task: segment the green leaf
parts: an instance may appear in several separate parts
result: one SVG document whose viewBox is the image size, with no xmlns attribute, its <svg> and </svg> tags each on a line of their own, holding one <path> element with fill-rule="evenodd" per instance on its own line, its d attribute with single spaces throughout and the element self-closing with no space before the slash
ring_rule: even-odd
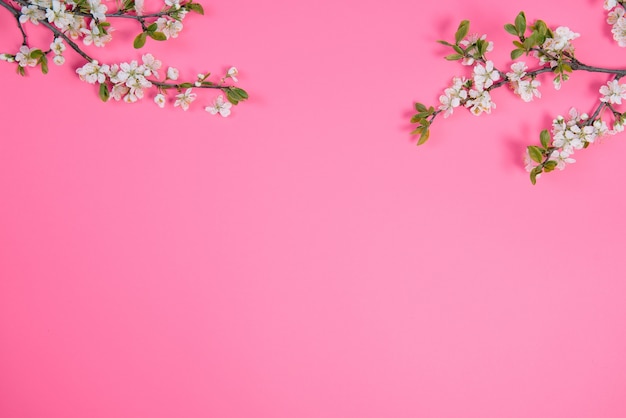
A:
<svg viewBox="0 0 626 418">
<path fill-rule="evenodd" d="M 446 41 L 442 40 L 438 40 L 435 42 L 437 42 L 443 45 L 452 47 L 453 45 Z"/>
<path fill-rule="evenodd" d="M 225 92 L 227 96 L 228 101 L 234 105 L 237 105 L 239 101 L 239 99 L 233 94 L 231 90 L 226 90 Z"/>
<path fill-rule="evenodd" d="M 417 102 L 415 104 L 415 109 L 420 112 L 424 112 L 428 110 L 427 109 L 425 105 L 421 103 Z"/>
<path fill-rule="evenodd" d="M 418 146 L 423 144 L 429 139 L 430 133 L 429 129 L 424 129 L 417 143 Z"/>
<path fill-rule="evenodd" d="M 155 32 L 158 27 L 157 23 L 153 23 L 147 27 L 146 30 L 148 32 Z"/>
<path fill-rule="evenodd" d="M 510 55 L 512 60 L 518 59 L 518 58 L 524 54 L 524 50 L 520 49 L 515 49 L 513 50 L 512 50 Z"/>
<path fill-rule="evenodd" d="M 16 70 L 19 75 L 23 76 L 27 75 L 26 74 L 25 68 L 19 65 L 18 65 Z"/>
<path fill-rule="evenodd" d="M 518 36 L 518 34 L 517 30 L 514 25 L 510 24 L 505 24 L 504 27 L 505 31 L 511 34 L 511 35 Z"/>
<path fill-rule="evenodd" d="M 189 3 L 186 5 L 187 9 L 188 9 L 197 13 L 201 15 L 204 15 L 204 10 L 201 4 L 195 3 Z"/>
<path fill-rule="evenodd" d="M 530 173 L 530 180 L 533 185 L 535 185 L 537 176 L 543 171 L 541 166 L 536 166 Z"/>
<path fill-rule="evenodd" d="M 451 61 L 455 60 L 459 60 L 463 58 L 464 57 L 460 54 L 451 54 L 446 56 L 445 55 L 445 59 Z"/>
<path fill-rule="evenodd" d="M 180 83 L 180 88 L 190 88 L 194 86 L 192 83 L 182 83 L 181 85 Z"/>
<path fill-rule="evenodd" d="M 515 27 L 519 35 L 523 35 L 525 33 L 527 24 L 526 23 L 526 19 L 525 15 L 523 11 L 522 11 L 516 16 L 515 21 Z"/>
<path fill-rule="evenodd" d="M 30 57 L 34 58 L 35 59 L 42 58 L 40 57 L 44 56 L 44 55 L 42 51 L 38 49 L 37 49 L 30 51 Z"/>
<path fill-rule="evenodd" d="M 44 55 L 41 56 L 43 57 L 40 57 L 39 61 L 41 65 L 41 70 L 43 74 L 47 74 L 48 72 L 48 61 L 46 56 Z"/>
<path fill-rule="evenodd" d="M 557 162 L 552 160 L 551 161 L 547 161 L 544 165 L 544 171 L 546 172 L 550 172 L 554 170 L 557 166 Z"/>
<path fill-rule="evenodd" d="M 550 135 L 549 131 L 546 129 L 545 129 L 541 131 L 540 136 L 540 141 L 543 147 L 546 149 L 549 147 L 549 143 L 551 138 Z"/>
<path fill-rule="evenodd" d="M 419 126 L 416 129 L 411 132 L 411 135 L 415 135 L 420 134 L 423 132 L 424 128 L 425 127 Z"/>
<path fill-rule="evenodd" d="M 154 32 L 148 32 L 148 35 L 153 39 L 157 41 L 163 41 L 167 40 L 167 39 L 166 35 L 162 32 L 158 32 L 156 31 Z"/>
<path fill-rule="evenodd" d="M 455 34 L 455 40 L 456 44 L 459 44 L 467 35 L 469 31 L 469 21 L 467 20 L 463 20 L 459 25 L 459 26 Z"/>
<path fill-rule="evenodd" d="M 243 101 L 247 99 L 248 99 L 248 95 L 246 91 L 240 88 L 236 87 L 231 87 L 230 86 L 229 91 L 237 101 Z"/>
<path fill-rule="evenodd" d="M 540 164 L 543 160 L 543 154 L 541 148 L 540 148 L 536 146 L 528 146 L 527 148 L 530 158 L 534 161 Z"/>
<path fill-rule="evenodd" d="M 109 91 L 108 87 L 106 83 L 101 83 L 99 89 L 99 96 L 103 102 L 107 102 L 109 99 Z"/>
<path fill-rule="evenodd" d="M 133 45 L 135 49 L 137 49 L 141 48 L 145 45 L 147 37 L 146 33 L 145 32 L 141 32 L 134 40 Z"/>
</svg>

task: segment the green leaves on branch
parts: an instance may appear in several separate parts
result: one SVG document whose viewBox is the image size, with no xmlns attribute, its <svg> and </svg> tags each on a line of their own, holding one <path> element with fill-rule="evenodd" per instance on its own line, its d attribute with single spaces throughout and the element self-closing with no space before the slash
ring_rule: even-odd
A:
<svg viewBox="0 0 626 418">
<path fill-rule="evenodd" d="M 434 117 L 435 113 L 435 108 L 431 106 L 427 108 L 424 104 L 418 102 L 414 105 L 417 112 L 411 119 L 411 123 L 416 123 L 419 125 L 410 133 L 413 135 L 419 135 L 419 138 L 417 142 L 417 146 L 424 144 L 428 139 L 430 135 L 430 126 Z M 431 118 L 430 120 L 427 118 Z"/>
<path fill-rule="evenodd" d="M 133 45 L 135 49 L 141 49 L 145 44 L 148 36 L 153 39 L 157 41 L 163 41 L 168 40 L 166 36 L 163 32 L 157 31 L 158 27 L 157 23 L 153 23 L 145 28 L 144 32 L 140 33 L 134 40 Z"/>
<path fill-rule="evenodd" d="M 459 25 L 457 30 L 455 34 L 455 42 L 457 45 L 466 37 L 469 32 L 469 26 L 470 22 L 467 20 L 463 20 Z"/>
<path fill-rule="evenodd" d="M 541 147 L 537 146 L 528 146 L 527 148 L 528 154 L 531 160 L 538 164 L 538 165 L 531 170 L 530 175 L 531 184 L 535 185 L 538 175 L 544 172 L 552 172 L 557 166 L 557 162 L 549 159 L 551 153 L 556 149 L 550 146 L 551 138 L 550 134 L 548 130 L 542 130 L 540 134 L 540 139 Z"/>
<path fill-rule="evenodd" d="M 204 15 L 204 10 L 201 4 L 197 3 L 190 2 L 186 4 L 183 7 L 190 11 L 196 12 L 197 13 L 201 15 Z"/>
<path fill-rule="evenodd" d="M 545 22 L 541 20 L 537 20 L 534 24 L 530 26 L 531 33 L 527 36 L 526 35 L 529 28 L 527 24 L 525 13 L 522 10 L 515 18 L 514 24 L 508 23 L 504 25 L 505 31 L 512 35 L 517 37 L 518 39 L 513 41 L 513 43 L 516 48 L 511 51 L 511 59 L 515 60 L 524 54 L 529 54 L 533 48 L 540 47 L 544 43 L 547 38 L 553 37 L 553 32 L 550 30 Z"/>
<path fill-rule="evenodd" d="M 234 105 L 236 105 L 241 101 L 247 100 L 249 96 L 247 92 L 241 88 L 235 87 L 228 87 L 221 90 L 226 94 L 228 101 Z"/>
</svg>

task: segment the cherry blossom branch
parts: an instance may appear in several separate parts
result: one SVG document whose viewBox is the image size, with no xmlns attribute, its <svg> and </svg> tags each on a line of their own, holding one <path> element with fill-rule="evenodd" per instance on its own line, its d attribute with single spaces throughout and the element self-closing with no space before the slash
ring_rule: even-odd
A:
<svg viewBox="0 0 626 418">
<path fill-rule="evenodd" d="M 410 120 L 418 125 L 412 133 L 420 136 L 416 144 L 420 145 L 428 140 L 433 122 L 442 114 L 445 118 L 451 115 L 455 108 L 466 107 L 474 114 L 490 113 L 495 107 L 490 94 L 493 90 L 507 85 L 526 102 L 541 97 L 539 75 L 546 73 L 554 73 L 554 87 L 558 90 L 563 82 L 567 81 L 572 73 L 580 71 L 613 75 L 612 79 L 600 88 L 601 97 L 591 116 L 571 108 L 568 119 L 560 116 L 554 120 L 551 132 L 545 130 L 540 133 L 541 146 L 528 146 L 526 151 L 526 167 L 533 185 L 542 173 L 564 168 L 575 161 L 571 156 L 578 150 L 588 147 L 596 138 L 621 132 L 626 124 L 626 112 L 620 112 L 613 106 L 626 100 L 626 84 L 619 84 L 619 80 L 626 75 L 626 69 L 607 68 L 585 64 L 575 57 L 572 41 L 580 36 L 564 26 L 552 30 L 541 19 L 528 26 L 524 12 L 520 12 L 513 23 L 504 25 L 505 30 L 517 38 L 513 43 L 515 47 L 511 52 L 511 59 L 516 60 L 524 55 L 538 59 L 541 65 L 530 71 L 524 61 L 514 61 L 509 72 L 500 71 L 485 55 L 493 49 L 493 43 L 486 40 L 486 36 L 469 35 L 469 21 L 465 20 L 460 23 L 453 42 L 437 41 L 453 49 L 453 53 L 446 56 L 446 60 L 458 60 L 464 65 L 473 67 L 471 78 L 454 77 L 452 84 L 439 98 L 440 104 L 437 108 L 419 103 L 415 104 L 416 113 Z M 610 11 L 607 22 L 613 25 L 612 34 L 621 46 L 626 47 L 626 0 L 605 0 L 605 9 Z M 602 118 L 603 109 L 609 109 L 613 117 L 613 125 L 611 130 Z"/>
<path fill-rule="evenodd" d="M 154 88 L 158 91 L 153 101 L 162 108 L 167 103 L 166 90 L 177 90 L 173 105 L 186 111 L 197 96 L 193 91 L 197 89 L 219 90 L 227 96 L 218 96 L 211 105 L 204 107 L 207 112 L 225 117 L 230 115 L 230 107 L 248 99 L 248 92 L 225 81 L 237 82 L 238 70 L 232 66 L 219 82 L 209 81 L 209 72 L 199 74 L 196 80 L 188 82 L 178 81 L 179 73 L 176 68 L 168 67 L 165 79 L 160 78 L 159 71 L 163 63 L 149 54 L 142 55 L 141 63 L 134 60 L 117 64 L 102 64 L 90 54 L 86 52 L 77 40 L 81 40 L 86 45 L 105 46 L 111 39 L 109 18 L 123 18 L 137 20 L 143 29 L 133 42 L 135 48 L 143 47 L 148 37 L 158 41 L 164 41 L 171 37 L 177 37 L 183 26 L 182 21 L 188 12 L 204 13 L 202 6 L 192 0 L 164 0 L 166 6 L 161 12 L 144 14 L 139 12 L 133 0 L 127 0 L 114 12 L 107 13 L 107 7 L 98 0 L 59 0 L 49 3 L 32 0 L 0 0 L 0 4 L 14 16 L 23 37 L 23 43 L 17 54 L 0 53 L 0 60 L 15 63 L 19 74 L 26 75 L 26 68 L 39 66 L 44 74 L 48 72 L 48 56 L 53 55 L 52 61 L 59 66 L 66 62 L 63 53 L 68 46 L 85 60 L 86 64 L 75 70 L 81 80 L 98 86 L 100 98 L 105 102 L 111 98 L 132 103 L 145 97 L 145 89 Z M 54 39 L 49 48 L 30 48 L 23 25 L 27 22 L 40 24 L 52 33 Z"/>
</svg>

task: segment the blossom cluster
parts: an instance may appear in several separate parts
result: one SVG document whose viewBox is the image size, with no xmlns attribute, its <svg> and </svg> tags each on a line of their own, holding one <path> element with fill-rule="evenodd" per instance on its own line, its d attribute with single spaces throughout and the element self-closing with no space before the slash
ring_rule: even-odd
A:
<svg viewBox="0 0 626 418">
<path fill-rule="evenodd" d="M 179 70 L 173 67 L 168 67 L 163 81 L 159 81 L 160 74 L 163 64 L 151 54 L 144 54 L 141 63 L 135 60 L 110 65 L 102 64 L 95 60 L 87 63 L 76 70 L 81 80 L 91 84 L 99 84 L 101 98 L 106 101 L 112 98 L 117 101 L 122 100 L 127 103 L 134 103 L 144 98 L 146 89 L 157 86 L 157 93 L 154 97 L 154 101 L 160 108 L 164 108 L 168 100 L 166 88 L 171 86 L 167 81 L 176 81 L 179 77 Z M 180 91 L 175 97 L 173 105 L 187 111 L 191 103 L 196 100 L 197 94 L 193 92 L 193 87 L 215 87 L 215 82 L 208 81 L 209 73 L 200 73 L 194 83 L 173 84 Z M 210 106 L 205 107 L 206 111 L 214 115 L 219 114 L 224 117 L 230 116 L 232 101 L 225 101 L 223 95 L 219 95 Z M 228 98 L 232 95 L 246 95 L 242 99 L 247 98 L 247 94 L 241 89 L 233 87 L 217 87 L 226 92 Z M 222 80 L 229 78 L 236 82 L 238 71 L 235 67 L 231 67 Z"/>
<path fill-rule="evenodd" d="M 87 63 L 76 70 L 79 78 L 87 83 L 98 85 L 100 98 L 104 101 L 113 100 L 134 103 L 144 98 L 148 89 L 155 88 L 154 103 L 163 108 L 168 102 L 168 90 L 177 90 L 175 98 L 171 99 L 174 107 L 179 107 L 186 111 L 197 96 L 195 89 L 216 89 L 223 93 L 214 99 L 213 104 L 205 107 L 207 112 L 225 117 L 230 115 L 231 107 L 249 98 L 243 89 L 226 84 L 227 81 L 237 82 L 238 69 L 231 67 L 219 81 L 209 81 L 210 72 L 200 73 L 192 82 L 178 82 L 179 70 L 169 66 L 161 79 L 165 66 L 151 54 L 143 54 L 140 62 L 136 60 L 111 64 L 105 64 L 87 54 L 81 45 L 103 47 L 111 41 L 113 29 L 109 20 L 120 17 L 134 19 L 141 25 L 141 33 L 135 37 L 133 44 L 135 48 L 143 48 L 148 37 L 158 41 L 164 41 L 178 36 L 183 27 L 182 21 L 189 12 L 204 13 L 202 6 L 192 0 L 165 0 L 160 11 L 144 15 L 145 0 L 123 0 L 116 10 L 111 10 L 100 0 L 11 0 L 0 0 L 0 5 L 11 12 L 15 17 L 23 38 L 22 44 L 17 52 L 0 54 L 0 60 L 17 64 L 17 72 L 22 75 L 26 75 L 26 68 L 40 66 L 42 73 L 48 73 L 48 56 L 52 56 L 52 61 L 59 66 L 65 63 L 64 53 L 70 48 L 79 54 Z M 24 26 L 27 23 L 44 26 L 53 33 L 53 40 L 47 50 L 29 46 Z"/>
<path fill-rule="evenodd" d="M 417 112 L 410 120 L 419 126 L 411 133 L 419 135 L 418 145 L 423 144 L 429 138 L 431 125 L 439 114 L 446 118 L 453 114 L 454 108 L 465 107 L 474 115 L 489 113 L 495 108 L 490 91 L 506 85 L 526 103 L 541 97 L 539 76 L 544 73 L 553 73 L 552 83 L 558 91 L 573 71 L 586 71 L 598 73 L 612 74 L 613 78 L 599 89 L 600 95 L 596 109 L 591 116 L 572 108 L 567 119 L 559 115 L 553 122 L 551 131 L 543 130 L 540 136 L 541 146 L 528 146 L 525 153 L 526 166 L 533 184 L 542 173 L 564 168 L 575 161 L 572 157 L 576 151 L 587 147 L 601 137 L 615 134 L 624 130 L 626 112 L 620 112 L 616 107 L 626 100 L 626 85 L 619 82 L 622 77 L 626 77 L 626 70 L 614 70 L 585 65 L 576 58 L 573 41 L 581 36 L 564 25 L 553 29 L 549 28 L 545 22 L 539 20 L 527 25 L 525 13 L 520 12 L 513 23 L 504 25 L 504 29 L 516 38 L 513 42 L 514 48 L 511 52 L 510 70 L 505 73 L 496 69 L 494 63 L 486 57 L 486 53 L 492 51 L 494 43 L 486 41 L 486 35 L 469 35 L 469 21 L 462 21 L 455 34 L 454 42 L 437 41 L 453 49 L 454 53 L 446 56 L 446 60 L 458 60 L 462 65 L 472 66 L 471 77 L 453 77 L 452 83 L 439 98 L 439 107 L 428 107 L 421 103 L 415 105 Z M 610 11 L 608 21 L 612 24 L 614 37 L 622 46 L 626 46 L 626 22 L 624 0 L 605 0 L 605 8 Z M 530 69 L 525 60 L 518 60 L 523 55 L 536 59 L 536 66 Z M 607 114 L 612 115 L 612 129 L 604 119 Z"/>
<path fill-rule="evenodd" d="M 625 12 L 623 0 L 604 0 L 604 6 L 605 10 L 609 11 L 607 18 L 607 23 L 612 25 L 612 32 L 614 40 L 622 47 L 626 47 L 626 19 L 624 16 Z"/>
</svg>

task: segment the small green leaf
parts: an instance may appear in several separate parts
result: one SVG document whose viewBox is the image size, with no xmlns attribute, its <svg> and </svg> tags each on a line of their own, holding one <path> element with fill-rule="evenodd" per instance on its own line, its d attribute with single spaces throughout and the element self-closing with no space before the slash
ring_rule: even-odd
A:
<svg viewBox="0 0 626 418">
<path fill-rule="evenodd" d="M 228 91 L 237 101 L 242 101 L 248 99 L 248 94 L 243 89 L 235 87 L 230 87 Z"/>
<path fill-rule="evenodd" d="M 194 86 L 192 85 L 194 84 L 186 82 L 188 83 L 184 83 L 180 84 L 180 88 L 190 88 Z"/>
<path fill-rule="evenodd" d="M 99 96 L 103 102 L 107 102 L 109 99 L 109 91 L 108 87 L 106 83 L 101 83 L 99 89 Z"/>
<path fill-rule="evenodd" d="M 536 166 L 530 173 L 530 180 L 533 185 L 537 184 L 536 183 L 537 176 L 542 173 L 542 167 L 540 166 Z"/>
<path fill-rule="evenodd" d="M 152 32 L 156 31 L 158 27 L 157 23 L 153 23 L 147 27 L 146 30 L 148 32 Z"/>
<path fill-rule="evenodd" d="M 513 50 L 512 50 L 510 55 L 512 60 L 518 59 L 518 58 L 524 54 L 524 50 L 520 49 L 515 49 Z"/>
<path fill-rule="evenodd" d="M 459 25 L 457 30 L 455 34 L 455 40 L 456 44 L 459 44 L 467 35 L 469 31 L 469 21 L 467 20 L 463 20 Z"/>
<path fill-rule="evenodd" d="M 417 102 L 415 104 L 415 109 L 420 112 L 424 112 L 428 110 L 427 109 L 425 105 L 421 103 Z"/>
<path fill-rule="evenodd" d="M 530 158 L 534 161 L 540 164 L 543 160 L 543 154 L 541 148 L 540 148 L 536 146 L 528 146 L 527 148 Z"/>
<path fill-rule="evenodd" d="M 187 9 L 188 9 L 197 13 L 201 15 L 204 15 L 204 10 L 201 4 L 195 3 L 189 3 L 186 5 Z"/>
<path fill-rule="evenodd" d="M 41 65 L 41 70 L 43 74 L 47 74 L 48 72 L 48 61 L 46 56 L 44 55 L 42 55 L 39 60 L 39 61 Z"/>
<path fill-rule="evenodd" d="M 145 45 L 147 37 L 146 33 L 145 32 L 141 32 L 134 40 L 133 45 L 135 49 L 137 49 L 141 48 Z"/>
<path fill-rule="evenodd" d="M 518 34 L 517 30 L 514 25 L 510 24 L 505 24 L 504 27 L 505 31 L 511 34 L 511 35 L 518 36 Z"/>
<path fill-rule="evenodd" d="M 452 47 L 453 45 L 446 41 L 442 40 L 438 40 L 435 42 L 437 42 L 443 45 Z"/>
<path fill-rule="evenodd" d="M 38 49 L 37 49 L 30 51 L 30 57 L 34 58 L 35 59 L 41 58 L 44 55 L 42 51 Z"/>
<path fill-rule="evenodd" d="M 158 32 L 156 31 L 154 32 L 148 32 L 148 35 L 153 39 L 159 41 L 163 41 L 167 40 L 167 39 L 166 35 L 162 32 Z"/>
<path fill-rule="evenodd" d="M 456 53 L 457 52 L 459 54 L 463 54 L 464 52 L 464 50 L 460 47 L 458 45 L 454 45 L 452 46 Z"/>
<path fill-rule="evenodd" d="M 231 90 L 227 90 L 225 91 L 228 101 L 234 105 L 237 105 L 239 101 L 237 97 L 233 94 Z"/>
<path fill-rule="evenodd" d="M 420 134 L 423 132 L 424 128 L 425 127 L 419 126 L 416 129 L 411 132 L 411 135 L 415 135 Z"/>
<path fill-rule="evenodd" d="M 451 61 L 455 60 L 459 60 L 463 58 L 464 57 L 460 54 L 451 54 L 446 56 L 445 55 L 445 59 Z"/>
<path fill-rule="evenodd" d="M 16 70 L 19 75 L 23 76 L 27 75 L 26 74 L 25 68 L 20 65 L 18 65 Z"/>
<path fill-rule="evenodd" d="M 515 27 L 519 35 L 523 35 L 525 33 L 527 24 L 526 23 L 526 19 L 525 15 L 523 11 L 522 11 L 516 16 L 515 21 Z"/>
<path fill-rule="evenodd" d="M 546 149 L 549 147 L 549 143 L 551 138 L 548 130 L 546 129 L 545 129 L 541 131 L 540 136 L 540 141 L 543 147 Z"/>
<path fill-rule="evenodd" d="M 428 140 L 430 135 L 430 131 L 428 129 L 424 129 L 417 143 L 418 146 L 423 144 Z"/>
<path fill-rule="evenodd" d="M 552 160 L 551 161 L 547 161 L 544 165 L 544 171 L 546 172 L 550 172 L 554 170 L 557 166 L 557 162 Z"/>
</svg>

